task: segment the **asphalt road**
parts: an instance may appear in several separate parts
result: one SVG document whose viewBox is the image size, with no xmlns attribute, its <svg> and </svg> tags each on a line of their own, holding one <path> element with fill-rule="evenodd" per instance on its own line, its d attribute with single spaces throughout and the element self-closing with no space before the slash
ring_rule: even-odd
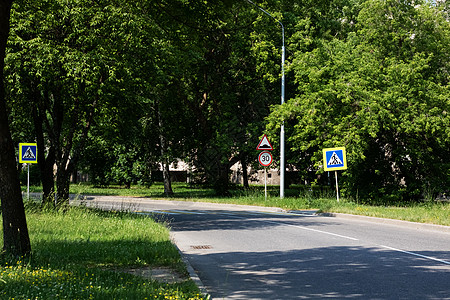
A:
<svg viewBox="0 0 450 300">
<path fill-rule="evenodd" d="M 310 212 L 286 213 L 276 209 L 200 203 L 158 201 L 143 199 L 98 197 L 86 200 L 87 203 L 108 208 L 131 210 L 151 215 L 169 222 L 173 239 L 195 270 L 213 299 L 412 299 L 450 299 L 450 227 L 428 226 L 406 222 L 393 222 L 372 218 L 349 218 L 316 216 Z"/>
</svg>

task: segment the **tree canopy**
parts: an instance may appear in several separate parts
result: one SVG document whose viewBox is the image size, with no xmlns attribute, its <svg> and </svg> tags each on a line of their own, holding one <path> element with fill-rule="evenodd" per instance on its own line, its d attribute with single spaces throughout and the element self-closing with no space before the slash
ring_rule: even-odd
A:
<svg viewBox="0 0 450 300">
<path fill-rule="evenodd" d="M 83 0 L 70 1 L 47 0 L 36 3 L 16 0 L 12 8 L 11 29 L 6 58 L 6 96 L 13 140 L 17 143 L 22 139 L 36 140 L 39 147 L 39 166 L 46 199 L 67 199 L 70 176 L 78 170 L 88 172 L 92 181 L 99 185 L 140 183 L 151 184 L 151 170 L 162 164 L 165 171 L 171 162 L 181 158 L 197 170 L 197 180 L 211 184 L 221 194 L 227 194 L 231 165 L 240 161 L 243 167 L 256 162 L 255 145 L 263 133 L 269 134 L 276 147 L 281 121 L 286 124 L 288 166 L 301 172 L 303 179 L 311 179 L 311 172 L 322 173 L 321 150 L 331 146 L 346 146 L 350 168 L 344 172 L 344 191 L 349 197 L 407 199 L 418 199 L 426 191 L 430 193 L 444 192 L 449 186 L 449 66 L 449 24 L 447 4 L 441 2 L 388 0 L 278 1 L 208 1 L 162 0 L 142 2 L 103 0 L 94 2 Z M 279 105 L 281 41 L 281 31 L 277 21 L 284 23 L 286 39 L 286 104 Z M 273 18 L 265 16 L 256 5 L 270 12 Z M 169 181 L 165 192 L 171 193 Z M 52 172 L 56 163 L 56 177 Z"/>
<path fill-rule="evenodd" d="M 296 94 L 285 106 L 275 107 L 269 118 L 269 128 L 275 128 L 282 118 L 291 125 L 289 143 L 296 154 L 297 165 L 302 169 L 322 170 L 321 150 L 325 147 L 346 146 L 349 168 L 344 173 L 344 192 L 349 196 L 375 200 L 379 199 L 412 200 L 422 197 L 424 192 L 434 194 L 445 191 L 450 185 L 449 160 L 450 150 L 449 122 L 450 96 L 448 87 L 449 77 L 449 23 L 444 10 L 425 2 L 383 1 L 374 0 L 361 3 L 359 13 L 354 15 L 354 19 L 347 19 L 341 14 L 340 22 L 353 24 L 332 38 L 325 36 L 319 39 L 318 46 L 313 49 L 300 48 L 291 62 L 291 71 L 294 75 L 297 86 Z"/>
</svg>

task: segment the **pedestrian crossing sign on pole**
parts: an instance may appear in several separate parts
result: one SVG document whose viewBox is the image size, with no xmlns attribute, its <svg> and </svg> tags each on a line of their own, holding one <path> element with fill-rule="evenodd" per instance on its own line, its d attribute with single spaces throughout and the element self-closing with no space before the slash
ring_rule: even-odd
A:
<svg viewBox="0 0 450 300">
<path fill-rule="evenodd" d="M 336 187 L 336 194 L 337 200 L 339 203 L 339 195 L 338 178 L 338 174 L 337 170 L 342 170 L 347 169 L 346 153 L 344 147 L 339 147 L 335 148 L 329 148 L 323 149 L 324 171 L 335 171 Z"/>
<path fill-rule="evenodd" d="M 19 163 L 37 163 L 37 144 L 35 143 L 19 143 Z"/>
<path fill-rule="evenodd" d="M 347 165 L 345 148 L 343 147 L 338 147 L 336 148 L 331 148 L 323 149 L 323 153 L 324 167 L 325 171 L 342 170 L 347 169 Z"/>
</svg>

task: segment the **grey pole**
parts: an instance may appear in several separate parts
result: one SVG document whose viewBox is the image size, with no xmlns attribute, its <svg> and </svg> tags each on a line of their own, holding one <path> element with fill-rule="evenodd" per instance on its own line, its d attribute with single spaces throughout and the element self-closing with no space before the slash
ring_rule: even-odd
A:
<svg viewBox="0 0 450 300">
<path fill-rule="evenodd" d="M 285 141 L 284 120 L 281 125 L 280 138 L 280 198 L 284 198 L 284 194 L 285 172 Z M 281 104 L 285 104 L 285 79 L 284 70 L 285 56 L 284 33 L 284 27 L 282 23 L 280 21 L 280 23 L 282 27 L 282 41 L 283 45 L 282 46 L 282 60 L 281 65 L 282 69 L 281 92 Z"/>
<path fill-rule="evenodd" d="M 285 77 L 284 73 L 285 55 L 285 46 L 284 29 L 284 25 L 280 21 L 276 19 L 269 13 L 259 6 L 254 3 L 250 0 L 246 0 L 251 4 L 255 6 L 263 12 L 272 18 L 280 24 L 282 29 L 282 51 L 281 66 L 282 70 L 281 91 L 281 104 L 285 104 Z M 280 136 L 280 198 L 284 198 L 284 194 L 285 172 L 285 138 L 284 121 L 281 125 Z"/>
<path fill-rule="evenodd" d="M 27 201 L 29 200 L 30 196 L 29 197 L 30 191 L 29 193 L 30 187 L 29 189 L 30 185 L 30 169 L 29 166 L 31 165 L 27 163 Z"/>
</svg>

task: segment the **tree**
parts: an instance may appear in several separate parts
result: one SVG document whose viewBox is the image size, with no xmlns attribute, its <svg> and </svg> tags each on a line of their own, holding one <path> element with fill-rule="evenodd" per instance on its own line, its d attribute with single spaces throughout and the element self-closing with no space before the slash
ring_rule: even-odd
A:
<svg viewBox="0 0 450 300">
<path fill-rule="evenodd" d="M 323 148 L 335 146 L 347 146 L 349 168 L 344 174 L 343 183 L 344 191 L 349 196 L 372 200 L 415 200 L 423 196 L 423 191 L 442 192 L 450 185 L 447 158 L 449 151 L 448 112 L 450 108 L 448 84 L 448 64 L 449 24 L 441 10 L 424 3 L 415 2 L 414 6 L 402 1 L 365 1 L 361 7 L 353 30 L 338 38 L 322 39 L 315 49 L 299 53 L 292 65 L 298 85 L 297 96 L 286 105 L 275 109 L 270 118 L 270 127 L 276 126 L 278 117 L 284 119 L 292 125 L 293 132 L 289 141 L 294 149 L 299 152 L 298 159 L 304 168 L 319 170 L 322 163 L 321 152 Z"/>
<path fill-rule="evenodd" d="M 218 193 L 226 194 L 229 186 L 229 169 L 234 163 L 240 161 L 245 169 L 252 162 L 257 163 L 254 147 L 264 130 L 264 119 L 269 112 L 269 106 L 279 102 L 281 37 L 277 22 L 261 14 L 260 10 L 246 2 L 220 1 L 215 2 L 157 1 L 133 3 L 104 0 L 93 3 L 83 0 L 72 1 L 69 5 L 61 0 L 45 0 L 33 6 L 26 1 L 14 9 L 12 35 L 7 61 L 8 82 L 12 111 L 19 115 L 25 104 L 32 103 L 30 113 L 40 150 L 39 165 L 42 169 L 44 194 L 50 196 L 54 190 L 53 165 L 57 163 L 56 188 L 57 198 L 67 198 L 69 177 L 78 167 L 89 168 L 100 185 L 117 180 L 128 184 L 137 180 L 133 173 L 134 161 L 140 166 L 151 166 L 158 162 L 163 164 L 166 192 L 171 192 L 167 166 L 176 158 L 184 158 L 195 165 L 202 175 L 202 179 L 212 185 Z M 288 40 L 288 61 L 294 50 L 301 53 L 310 51 L 322 43 L 322 39 L 343 38 L 352 26 L 350 20 L 356 12 L 351 0 L 319 1 L 270 1 L 259 2 L 262 7 L 269 7 L 275 17 L 285 23 Z M 288 92 L 294 88 L 293 81 L 289 79 Z M 26 15 L 29 22 L 21 22 L 21 17 Z M 340 20 L 342 13 L 348 19 Z M 98 156 L 105 158 L 99 163 Z"/>
<path fill-rule="evenodd" d="M 9 30 L 10 12 L 12 1 L 5 0 L 0 2 L 0 192 L 3 226 L 3 234 L 4 244 L 3 249 L 9 254 L 16 256 L 25 256 L 31 252 L 31 248 L 22 197 L 20 187 L 18 173 L 16 172 L 14 148 L 9 127 L 8 118 L 3 79 L 3 74 L 5 53 Z"/>
<path fill-rule="evenodd" d="M 60 202 L 68 199 L 70 177 L 74 171 L 85 147 L 89 132 L 94 125 L 101 111 L 115 112 L 114 108 L 125 106 L 130 97 L 124 91 L 126 86 L 133 86 L 128 82 L 133 79 L 127 64 L 130 58 L 127 51 L 129 41 L 138 31 L 138 25 L 131 21 L 133 17 L 124 7 L 113 5 L 108 1 L 101 1 L 94 4 L 83 0 L 71 2 L 69 6 L 65 1 L 48 0 L 35 5 L 25 1 L 13 7 L 13 22 L 10 46 L 7 59 L 9 69 L 11 89 L 16 97 L 27 103 L 32 103 L 31 108 L 40 156 L 38 160 L 42 173 L 45 201 L 51 201 L 53 188 L 56 182 L 56 197 Z M 53 176 L 53 167 L 56 163 L 56 180 Z M 22 22 L 25 15 L 28 21 Z"/>
<path fill-rule="evenodd" d="M 180 92 L 177 96 L 179 107 L 186 111 L 192 125 L 185 133 L 188 138 L 184 140 L 188 146 L 186 153 L 202 175 L 204 180 L 213 186 L 218 194 L 227 194 L 229 186 L 229 170 L 232 165 L 240 160 L 246 165 L 250 154 L 255 153 L 254 146 L 263 130 L 263 119 L 268 113 L 268 106 L 276 101 L 280 97 L 273 97 L 278 76 L 280 68 L 275 62 L 281 50 L 277 51 L 273 44 L 274 40 L 281 42 L 280 32 L 270 19 L 258 19 L 259 11 L 245 2 L 220 1 L 216 3 L 180 3 L 164 4 L 165 18 L 173 21 L 177 33 L 170 37 L 173 46 L 180 54 L 188 48 L 187 54 L 182 54 L 183 61 L 176 61 L 183 68 L 173 69 L 180 75 L 173 78 L 171 87 L 177 87 Z M 160 104 L 164 107 L 168 102 L 165 98 Z M 167 135 L 172 136 L 173 130 Z"/>
</svg>

